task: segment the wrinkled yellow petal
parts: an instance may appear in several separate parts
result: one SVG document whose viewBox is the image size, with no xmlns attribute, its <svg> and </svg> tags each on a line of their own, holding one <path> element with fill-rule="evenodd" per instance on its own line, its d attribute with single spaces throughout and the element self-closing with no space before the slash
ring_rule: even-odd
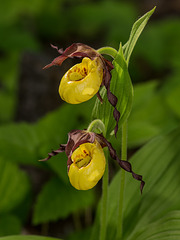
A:
<svg viewBox="0 0 180 240">
<path fill-rule="evenodd" d="M 79 146 L 73 153 L 71 157 L 71 158 L 73 162 L 70 166 L 68 174 L 71 183 L 76 189 L 81 190 L 87 190 L 92 188 L 96 185 L 103 175 L 105 170 L 105 166 L 106 162 L 103 150 L 98 142 L 94 142 L 96 143 L 85 143 Z"/>
<path fill-rule="evenodd" d="M 62 99 L 67 102 L 73 104 L 77 104 L 88 100 L 94 96 L 98 91 L 101 85 L 103 77 L 103 69 L 101 61 L 99 58 L 92 60 L 90 58 L 84 57 L 81 63 L 75 65 L 67 71 L 63 77 L 62 77 L 59 88 L 59 93 Z"/>
</svg>

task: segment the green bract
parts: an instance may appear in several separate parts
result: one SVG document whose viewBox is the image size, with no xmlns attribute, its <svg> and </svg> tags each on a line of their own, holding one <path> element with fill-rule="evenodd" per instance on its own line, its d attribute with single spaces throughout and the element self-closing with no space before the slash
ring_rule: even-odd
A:
<svg viewBox="0 0 180 240">
<path fill-rule="evenodd" d="M 111 72 L 112 75 L 110 89 L 113 94 L 117 97 L 118 101 L 116 107 L 120 113 L 120 117 L 118 125 L 120 127 L 127 119 L 130 113 L 132 107 L 133 93 L 133 88 L 128 70 L 128 65 L 131 54 L 136 43 L 148 20 L 153 13 L 155 9 L 154 7 L 152 10 L 148 12 L 143 16 L 135 22 L 132 28 L 129 39 L 126 44 L 122 47 L 121 42 L 118 52 L 111 48 L 105 48 L 99 49 L 99 53 L 109 55 L 114 58 L 113 63 L 114 68 Z M 93 119 L 100 119 L 104 122 L 106 130 L 107 137 L 112 134 L 116 123 L 114 119 L 109 117 L 113 115 L 113 107 L 109 103 L 106 94 L 106 89 L 103 87 L 100 92 L 100 94 L 103 100 L 103 104 L 100 103 L 97 98 L 93 111 L 92 116 Z"/>
<path fill-rule="evenodd" d="M 120 47 L 113 62 L 114 69 L 111 72 L 112 75 L 110 89 L 113 94 L 117 97 L 118 101 L 116 107 L 119 112 L 120 112 L 119 127 L 123 124 L 123 123 L 128 117 L 131 110 L 132 105 L 133 93 L 133 89 L 130 77 L 128 71 L 127 63 L 126 62 L 123 53 L 122 49 L 122 45 L 120 43 Z M 116 122 L 115 122 L 114 118 L 109 118 L 109 116 L 112 116 L 114 108 L 109 104 L 106 94 L 106 90 L 104 87 L 100 92 L 100 96 L 101 95 L 103 100 L 103 104 L 101 104 L 97 98 L 93 111 L 92 115 L 93 119 L 98 118 L 102 120 L 104 122 L 107 133 L 106 131 L 107 136 L 109 136 L 113 130 L 115 126 Z"/>
</svg>

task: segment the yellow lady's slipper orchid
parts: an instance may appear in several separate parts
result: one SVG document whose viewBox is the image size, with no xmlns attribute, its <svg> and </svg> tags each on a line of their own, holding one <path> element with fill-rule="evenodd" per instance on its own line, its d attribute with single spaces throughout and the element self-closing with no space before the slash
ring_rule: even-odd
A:
<svg viewBox="0 0 180 240">
<path fill-rule="evenodd" d="M 73 104 L 77 104 L 88 100 L 94 96 L 98 91 L 101 85 L 103 78 L 103 68 L 99 58 L 94 58 L 96 59 L 92 60 L 86 57 L 82 59 L 82 63 L 77 64 L 68 70 L 62 78 L 60 84 L 59 89 L 59 93 L 62 99 L 67 102 Z"/>
<path fill-rule="evenodd" d="M 116 124 L 114 132 L 116 136 L 118 129 L 118 124 L 120 117 L 120 112 L 116 107 L 118 100 L 116 96 L 111 92 L 110 87 L 111 75 L 111 71 L 114 67 L 111 62 L 104 58 L 99 52 L 87 45 L 80 43 L 74 43 L 64 50 L 60 49 L 56 46 L 50 45 L 57 50 L 60 55 L 53 60 L 50 64 L 46 65 L 43 69 L 46 69 L 55 65 L 59 66 L 68 58 L 73 58 L 75 57 L 83 59 L 81 64 L 78 64 L 71 68 L 63 77 L 60 84 L 59 89 L 59 93 L 62 99 L 69 103 L 73 104 L 77 104 L 88 100 L 96 94 L 102 104 L 103 100 L 99 92 L 100 86 L 105 86 L 107 93 L 107 98 L 110 103 L 114 108 L 113 114 Z"/>
<path fill-rule="evenodd" d="M 73 153 L 71 157 L 72 162 L 73 162 L 70 166 L 68 174 L 71 183 L 76 189 L 81 190 L 87 190 L 93 188 L 101 178 L 103 176 L 105 169 L 106 160 L 105 159 L 104 153 L 100 144 L 96 141 L 93 143 L 85 143 L 79 146 Z"/>
<path fill-rule="evenodd" d="M 98 134 L 93 132 L 89 132 L 85 130 L 72 130 L 68 135 L 68 140 L 67 144 L 60 144 L 60 148 L 49 153 L 47 158 L 40 160 L 43 161 L 47 161 L 52 157 L 62 152 L 66 153 L 68 159 L 67 162 L 68 173 L 71 184 L 77 189 L 82 190 L 87 190 L 93 188 L 101 178 L 104 174 L 106 162 L 103 150 L 102 148 L 107 147 L 112 158 L 117 161 L 120 166 L 126 171 L 131 173 L 136 180 L 141 181 L 140 189 L 142 193 L 145 182 L 142 180 L 142 176 L 135 173 L 132 169 L 130 162 L 119 159 L 119 158 L 115 150 L 110 143 L 102 134 Z"/>
</svg>

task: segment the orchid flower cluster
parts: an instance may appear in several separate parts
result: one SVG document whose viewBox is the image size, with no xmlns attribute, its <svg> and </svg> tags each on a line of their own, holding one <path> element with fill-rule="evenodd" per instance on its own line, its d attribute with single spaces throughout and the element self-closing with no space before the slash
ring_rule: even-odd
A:
<svg viewBox="0 0 180 240">
<path fill-rule="evenodd" d="M 82 59 L 82 62 L 71 67 L 64 75 L 61 80 L 59 87 L 59 93 L 61 98 L 68 103 L 73 104 L 78 104 L 87 101 L 97 94 L 97 101 L 96 108 L 99 104 L 99 112 L 101 107 L 108 104 L 111 108 L 112 116 L 105 116 L 109 118 L 113 118 L 114 123 L 112 132 L 116 136 L 118 131 L 119 121 L 122 120 L 121 116 L 124 116 L 128 105 L 127 103 L 126 94 L 119 98 L 111 91 L 111 81 L 113 77 L 117 75 L 116 71 L 113 72 L 114 66 L 112 62 L 103 57 L 100 53 L 102 50 L 97 51 L 89 46 L 81 43 L 74 43 L 63 51 L 52 45 L 52 47 L 56 49 L 60 55 L 44 68 L 45 69 L 55 65 L 59 66 L 68 58 L 78 57 Z M 132 170 L 131 164 L 127 161 L 119 158 L 118 155 L 110 142 L 106 139 L 105 134 L 101 128 L 100 133 L 88 129 L 86 130 L 72 130 L 68 135 L 68 140 L 67 144 L 61 144 L 59 149 L 55 150 L 48 154 L 48 157 L 42 160 L 43 161 L 49 160 L 51 157 L 63 152 L 65 152 L 67 156 L 67 166 L 69 179 L 72 186 L 79 190 L 87 190 L 93 188 L 103 176 L 106 165 L 106 161 L 103 148 L 107 147 L 112 158 L 117 161 L 121 168 L 128 172 L 130 172 L 135 179 L 141 182 L 140 190 L 142 191 L 145 183 L 142 179 L 142 176 L 135 173 Z M 114 62 L 115 65 L 120 64 L 127 67 L 124 58 L 119 54 Z M 124 71 L 118 74 L 118 78 L 123 77 Z M 97 120 L 100 120 L 105 129 L 105 123 L 103 123 L 103 118 Z M 119 49 L 122 53 L 122 48 Z"/>
<path fill-rule="evenodd" d="M 97 95 L 94 107 L 92 110 L 92 120 L 86 130 L 73 130 L 68 133 L 68 140 L 66 144 L 60 144 L 60 148 L 47 154 L 49 156 L 41 161 L 46 161 L 58 154 L 64 151 L 67 156 L 67 168 L 69 180 L 72 186 L 78 190 L 87 190 L 93 188 L 99 181 L 102 177 L 102 194 L 100 216 L 97 210 L 97 215 L 100 221 L 93 226 L 98 228 L 99 232 L 93 230 L 92 239 L 97 239 L 96 233 L 100 234 L 98 239 L 103 240 L 107 239 L 109 198 L 108 159 L 108 155 L 118 163 L 121 168 L 119 183 L 117 187 L 118 201 L 117 216 L 115 216 L 116 222 L 116 240 L 122 239 L 123 235 L 123 205 L 124 200 L 126 172 L 130 173 L 134 179 L 140 181 L 140 190 L 142 194 L 145 183 L 141 175 L 137 174 L 132 170 L 132 166 L 127 157 L 127 152 L 128 118 L 132 109 L 133 97 L 133 87 L 128 69 L 129 60 L 133 50 L 140 35 L 154 11 L 155 7 L 145 14 L 134 23 L 128 41 L 122 46 L 121 42 L 118 50 L 111 47 L 103 47 L 97 50 L 91 47 L 81 43 L 74 43 L 63 51 L 54 45 L 50 45 L 57 50 L 60 56 L 56 57 L 52 62 L 44 67 L 44 70 L 55 65 L 59 66 L 68 58 L 79 58 L 83 61 L 77 64 L 69 69 L 64 75 L 60 81 L 59 90 L 60 97 L 69 104 L 78 104 L 87 101 Z M 121 150 L 120 157 L 112 145 L 111 141 L 113 134 L 118 142 L 121 136 Z M 107 60 L 103 55 L 108 55 L 112 61 Z M 120 128 L 122 133 L 118 134 L 120 130 Z"/>
</svg>

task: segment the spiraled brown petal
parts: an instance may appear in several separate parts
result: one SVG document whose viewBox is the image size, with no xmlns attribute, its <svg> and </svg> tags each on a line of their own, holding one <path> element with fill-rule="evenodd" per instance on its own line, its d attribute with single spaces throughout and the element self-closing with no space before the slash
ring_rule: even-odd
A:
<svg viewBox="0 0 180 240">
<path fill-rule="evenodd" d="M 54 151 L 53 149 L 51 153 L 48 153 L 48 157 L 44 159 L 38 160 L 41 161 L 46 161 L 50 159 L 52 157 L 60 153 L 65 151 L 66 145 L 67 144 L 61 144 L 59 149 L 55 150 Z"/>
<path fill-rule="evenodd" d="M 99 90 L 96 95 L 97 95 L 98 98 L 101 103 L 102 104 L 103 104 L 103 100 L 99 92 Z"/>
<path fill-rule="evenodd" d="M 116 125 L 114 131 L 116 137 L 118 129 L 118 124 L 120 116 L 120 112 L 118 111 L 116 107 L 118 99 L 117 98 L 110 90 L 110 85 L 111 77 L 110 68 L 112 71 L 112 69 L 109 64 L 105 66 L 104 74 L 103 85 L 106 87 L 107 91 L 107 96 L 108 100 L 110 103 L 114 108 L 113 115 L 116 122 Z M 107 63 L 107 60 L 106 61 Z"/>
<path fill-rule="evenodd" d="M 104 146 L 104 145 L 108 147 L 110 154 L 113 159 L 117 161 L 121 168 L 122 168 L 126 171 L 131 173 L 133 177 L 134 178 L 139 181 L 141 181 L 140 189 L 141 193 L 142 193 L 144 185 L 145 185 L 145 183 L 142 179 L 142 176 L 137 174 L 132 171 L 132 167 L 130 163 L 129 162 L 124 160 L 120 160 L 117 154 L 115 149 L 112 146 L 110 142 L 108 142 L 106 138 L 101 134 L 96 134 L 96 140 L 97 138 L 102 147 Z"/>
</svg>

